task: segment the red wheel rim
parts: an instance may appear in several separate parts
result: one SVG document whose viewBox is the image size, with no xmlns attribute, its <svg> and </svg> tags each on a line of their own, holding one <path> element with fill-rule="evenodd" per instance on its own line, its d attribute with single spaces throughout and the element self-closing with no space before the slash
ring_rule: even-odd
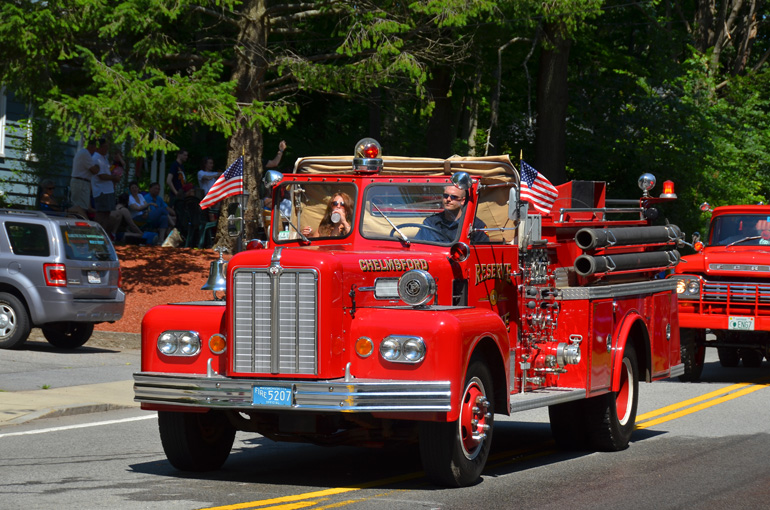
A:
<svg viewBox="0 0 770 510">
<path fill-rule="evenodd" d="M 488 430 L 490 421 L 488 414 L 489 403 L 486 397 L 483 385 L 478 378 L 473 378 L 469 383 L 464 393 L 460 408 L 459 431 L 464 453 L 467 458 L 471 459 L 475 458 L 478 454 L 486 438 L 486 431 Z"/>
<path fill-rule="evenodd" d="M 620 386 L 619 390 L 616 394 L 616 411 L 618 419 L 621 425 L 625 425 L 628 421 L 631 411 L 631 406 L 635 397 L 632 381 L 633 377 L 632 369 L 628 358 L 624 358 L 620 378 Z"/>
</svg>

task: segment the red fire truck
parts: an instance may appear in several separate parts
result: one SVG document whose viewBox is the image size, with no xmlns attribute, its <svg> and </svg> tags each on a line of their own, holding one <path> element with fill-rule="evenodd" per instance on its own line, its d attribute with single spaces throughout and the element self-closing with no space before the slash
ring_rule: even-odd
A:
<svg viewBox="0 0 770 510">
<path fill-rule="evenodd" d="M 603 182 L 574 181 L 558 186 L 558 197 L 549 215 L 533 214 L 520 196 L 521 180 L 508 156 L 438 159 L 381 157 L 379 143 L 366 138 L 357 144 L 355 156 L 299 158 L 292 173 L 267 172 L 265 183 L 272 192 L 272 219 L 268 244 L 254 241 L 227 262 L 213 263 L 209 285 L 220 279 L 226 292 L 211 301 L 169 304 L 150 309 L 142 323 L 142 371 L 135 375 L 135 397 L 143 409 L 158 411 L 160 435 L 169 462 L 181 471 L 218 469 L 229 456 L 236 430 L 255 432 L 273 440 L 373 446 L 398 441 L 418 442 L 425 471 L 435 484 L 463 487 L 478 480 L 490 451 L 495 415 L 548 406 L 553 435 L 560 445 L 609 451 L 625 449 L 635 425 L 639 379 L 649 382 L 681 374 L 675 281 L 655 277 L 676 264 L 681 233 L 675 225 L 652 225 L 660 198 L 648 195 L 655 179 L 648 173 L 641 180 L 643 198 L 608 208 Z"/>
<path fill-rule="evenodd" d="M 764 357 L 770 356 L 770 253 L 770 205 L 742 205 L 716 207 L 712 210 L 708 204 L 703 204 L 700 209 L 713 212 L 706 243 L 696 240 L 693 244 L 697 253 L 684 258 L 672 277 L 678 281 L 679 310 L 682 356 L 685 372 L 679 379 L 693 382 L 700 378 L 703 367 L 706 347 L 717 348 L 720 364 L 725 367 L 737 367 L 741 361 L 745 367 L 760 367 Z M 713 336 L 706 336 L 709 329 Z"/>
</svg>

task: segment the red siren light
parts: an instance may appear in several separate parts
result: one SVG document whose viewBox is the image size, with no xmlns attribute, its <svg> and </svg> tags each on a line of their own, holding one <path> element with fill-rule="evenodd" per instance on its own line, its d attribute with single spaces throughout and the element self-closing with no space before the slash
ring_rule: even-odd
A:
<svg viewBox="0 0 770 510">
<path fill-rule="evenodd" d="M 382 149 L 380 144 L 374 138 L 364 138 L 357 143 L 354 150 L 353 166 L 353 170 L 357 172 L 375 173 L 381 171 L 383 163 L 381 157 Z"/>
<path fill-rule="evenodd" d="M 703 251 L 704 247 L 704 243 L 700 241 L 698 241 L 693 244 L 693 246 L 694 250 L 699 253 Z"/>
<path fill-rule="evenodd" d="M 662 192 L 660 196 L 662 198 L 677 198 L 674 189 L 674 182 L 670 180 L 666 180 L 663 184 L 663 188 Z"/>
</svg>

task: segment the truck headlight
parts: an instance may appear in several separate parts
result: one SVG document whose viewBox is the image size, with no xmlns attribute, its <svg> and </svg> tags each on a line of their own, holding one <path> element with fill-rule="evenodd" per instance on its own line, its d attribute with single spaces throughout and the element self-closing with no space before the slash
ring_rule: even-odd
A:
<svg viewBox="0 0 770 510">
<path fill-rule="evenodd" d="M 426 345 L 421 337 L 400 335 L 392 335 L 385 338 L 380 345 L 380 354 L 384 360 L 399 363 L 419 363 L 425 358 L 426 350 Z"/>
<path fill-rule="evenodd" d="M 700 279 L 696 276 L 691 276 L 677 275 L 677 284 L 676 288 L 678 297 L 681 299 L 695 299 L 699 298 L 701 285 Z"/>
<path fill-rule="evenodd" d="M 158 350 L 163 354 L 169 356 L 195 356 L 201 351 L 201 342 L 199 334 L 193 331 L 165 331 L 158 337 L 157 346 Z"/>
<path fill-rule="evenodd" d="M 399 297 L 407 304 L 413 306 L 420 306 L 425 304 L 432 300 L 436 292 L 436 284 L 431 274 L 426 271 L 418 269 L 414 269 L 406 272 L 399 280 L 398 285 L 398 289 Z"/>
</svg>

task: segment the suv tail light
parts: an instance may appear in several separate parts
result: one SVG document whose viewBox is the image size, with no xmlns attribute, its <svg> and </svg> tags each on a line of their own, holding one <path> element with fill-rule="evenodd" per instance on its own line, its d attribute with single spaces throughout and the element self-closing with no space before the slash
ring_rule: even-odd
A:
<svg viewBox="0 0 770 510">
<path fill-rule="evenodd" d="M 44 272 L 46 283 L 49 286 L 63 287 L 67 285 L 67 281 L 66 268 L 64 264 L 44 264 Z"/>
<path fill-rule="evenodd" d="M 118 267 L 118 273 L 117 288 L 119 289 L 121 288 L 122 280 L 122 272 L 120 267 Z"/>
</svg>

